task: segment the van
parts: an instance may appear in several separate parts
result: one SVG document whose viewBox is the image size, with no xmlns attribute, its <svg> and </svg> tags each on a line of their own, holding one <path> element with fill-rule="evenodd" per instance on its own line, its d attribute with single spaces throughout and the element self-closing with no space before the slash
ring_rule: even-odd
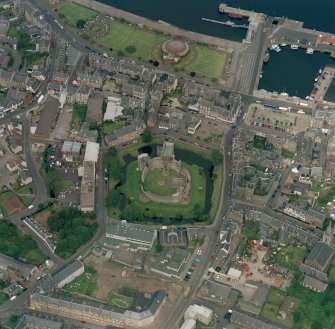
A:
<svg viewBox="0 0 335 329">
<path fill-rule="evenodd" d="M 29 205 L 31 206 L 28 206 L 29 211 L 30 210 L 34 208 L 34 205 Z"/>
</svg>

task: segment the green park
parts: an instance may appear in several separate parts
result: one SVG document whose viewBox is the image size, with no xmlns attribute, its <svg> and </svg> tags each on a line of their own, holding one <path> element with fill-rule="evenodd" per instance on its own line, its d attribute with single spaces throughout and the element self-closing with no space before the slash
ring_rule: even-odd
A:
<svg viewBox="0 0 335 329">
<path fill-rule="evenodd" d="M 64 18 L 69 25 L 76 26 L 78 20 L 82 20 L 86 21 L 93 20 L 97 16 L 98 12 L 89 8 L 85 7 L 81 5 L 70 2 L 66 2 L 57 7 L 57 12 L 60 17 L 60 18 Z"/>
<path fill-rule="evenodd" d="M 177 189 L 175 184 L 180 178 L 174 170 L 170 170 L 167 176 L 160 170 L 149 170 L 143 182 L 141 171 L 139 170 L 137 157 L 144 146 L 155 148 L 163 141 L 159 138 L 155 138 L 151 143 L 141 143 L 106 153 L 104 164 L 108 171 L 109 181 L 109 192 L 106 202 L 109 214 L 115 218 L 128 219 L 128 220 L 167 223 L 176 219 L 179 221 L 192 222 L 196 221 L 205 222 L 214 218 L 219 205 L 220 197 L 220 188 L 222 181 L 222 164 L 219 160 L 214 167 L 213 175 L 210 179 L 203 166 L 203 162 L 208 166 L 212 165 L 211 153 L 206 150 L 197 148 L 178 141 L 175 145 L 177 154 L 187 153 L 189 158 L 185 161 L 181 159 L 181 166 L 190 174 L 189 189 L 183 201 L 161 201 L 161 198 L 173 199 Z M 156 195 L 159 200 L 149 198 L 145 192 Z M 207 183 L 212 184 L 208 190 Z"/>
</svg>

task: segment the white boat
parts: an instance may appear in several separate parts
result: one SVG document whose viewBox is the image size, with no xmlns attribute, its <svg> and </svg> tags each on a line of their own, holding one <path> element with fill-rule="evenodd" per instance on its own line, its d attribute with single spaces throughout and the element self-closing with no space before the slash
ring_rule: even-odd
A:
<svg viewBox="0 0 335 329">
<path fill-rule="evenodd" d="M 236 24 L 232 21 L 231 21 L 224 22 L 227 24 L 225 25 L 232 26 Z"/>
<path fill-rule="evenodd" d="M 314 49 L 312 48 L 307 48 L 306 53 L 309 54 L 313 54 L 314 53 Z"/>
<path fill-rule="evenodd" d="M 287 43 L 283 42 L 279 45 L 282 47 L 288 46 L 287 45 Z"/>
<path fill-rule="evenodd" d="M 319 79 L 319 77 L 316 77 L 314 80 L 316 83 Z"/>
<path fill-rule="evenodd" d="M 271 45 L 270 49 L 273 50 L 274 50 L 279 46 L 276 44 L 272 44 L 274 45 Z"/>
<path fill-rule="evenodd" d="M 295 44 L 292 44 L 290 48 L 293 50 L 298 50 L 299 48 L 299 46 Z"/>
<path fill-rule="evenodd" d="M 281 48 L 279 46 L 275 48 L 275 50 L 277 53 L 281 51 Z"/>
<path fill-rule="evenodd" d="M 283 93 L 285 92 L 279 94 L 282 96 L 288 96 L 288 93 Z"/>
<path fill-rule="evenodd" d="M 308 100 L 311 98 L 308 96 L 306 96 L 305 99 Z"/>
<path fill-rule="evenodd" d="M 320 75 L 322 73 L 322 69 L 320 67 L 319 72 Z"/>
</svg>

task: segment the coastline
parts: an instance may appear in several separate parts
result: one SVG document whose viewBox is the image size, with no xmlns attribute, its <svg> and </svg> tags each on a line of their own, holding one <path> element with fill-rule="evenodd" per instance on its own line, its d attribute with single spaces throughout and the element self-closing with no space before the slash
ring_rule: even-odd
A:
<svg viewBox="0 0 335 329">
<path fill-rule="evenodd" d="M 68 2 L 72 2 L 95 10 L 100 12 L 114 17 L 123 18 L 128 21 L 137 24 L 142 24 L 161 31 L 174 36 L 182 35 L 189 39 L 193 40 L 197 42 L 205 43 L 209 45 L 214 45 L 225 49 L 225 51 L 231 52 L 242 47 L 242 43 L 237 42 L 206 35 L 186 30 L 180 28 L 161 21 L 161 23 L 118 9 L 109 5 L 97 2 L 93 0 L 68 0 Z"/>
</svg>

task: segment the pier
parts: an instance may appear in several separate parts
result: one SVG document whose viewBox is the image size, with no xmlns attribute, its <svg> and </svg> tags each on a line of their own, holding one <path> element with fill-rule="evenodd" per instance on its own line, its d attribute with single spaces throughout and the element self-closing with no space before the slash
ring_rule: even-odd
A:
<svg viewBox="0 0 335 329">
<path fill-rule="evenodd" d="M 204 18 L 200 18 L 204 21 L 210 22 L 227 26 L 231 27 L 240 28 L 248 29 L 248 25 L 244 24 L 235 24 L 234 22 L 228 21 L 220 21 L 212 19 Z"/>
</svg>

